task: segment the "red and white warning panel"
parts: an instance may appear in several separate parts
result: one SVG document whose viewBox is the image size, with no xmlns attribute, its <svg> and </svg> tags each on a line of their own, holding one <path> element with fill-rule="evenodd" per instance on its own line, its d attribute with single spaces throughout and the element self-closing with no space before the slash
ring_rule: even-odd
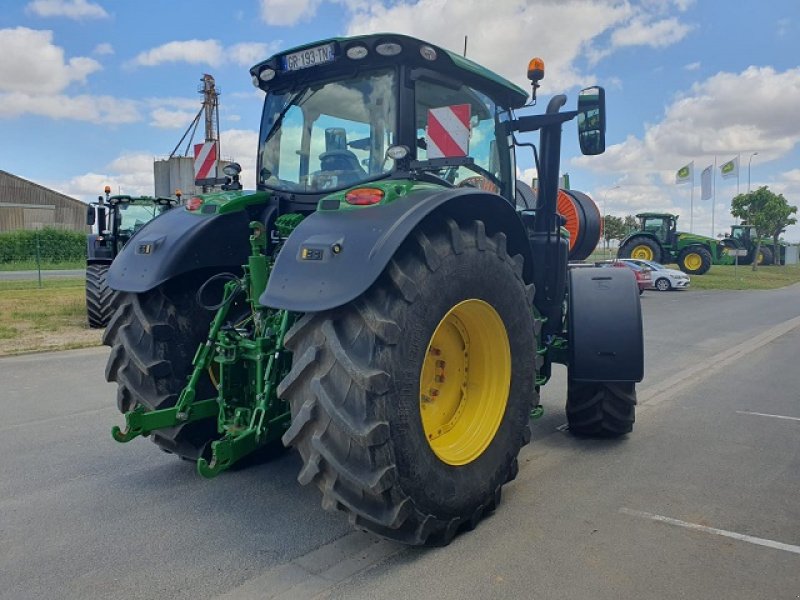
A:
<svg viewBox="0 0 800 600">
<path fill-rule="evenodd" d="M 453 157 L 463 157 L 468 155 L 469 147 L 471 108 L 469 104 L 463 104 L 429 109 L 426 135 L 427 153 L 427 159 Z"/>
<path fill-rule="evenodd" d="M 194 145 L 194 166 L 195 180 L 203 180 L 216 177 L 217 161 L 217 143 L 214 141 Z"/>
</svg>

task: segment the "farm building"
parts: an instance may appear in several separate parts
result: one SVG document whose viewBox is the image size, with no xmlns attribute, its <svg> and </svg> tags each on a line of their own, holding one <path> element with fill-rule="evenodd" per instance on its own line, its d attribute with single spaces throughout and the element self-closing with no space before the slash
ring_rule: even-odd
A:
<svg viewBox="0 0 800 600">
<path fill-rule="evenodd" d="M 87 231 L 86 220 L 86 204 L 80 201 L 0 169 L 0 232 L 24 229 L 40 229 L 46 227 L 79 231 Z"/>
</svg>

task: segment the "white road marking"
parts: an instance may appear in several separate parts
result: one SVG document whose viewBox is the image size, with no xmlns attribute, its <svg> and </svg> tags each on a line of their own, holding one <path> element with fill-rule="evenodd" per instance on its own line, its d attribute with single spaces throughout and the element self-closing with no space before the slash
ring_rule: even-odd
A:
<svg viewBox="0 0 800 600">
<path fill-rule="evenodd" d="M 561 425 L 555 428 L 558 431 L 564 432 L 568 430 L 568 423 L 565 423 Z"/>
<path fill-rule="evenodd" d="M 620 513 L 660 522 L 702 532 L 717 535 L 771 548 L 785 551 L 796 554 L 800 554 L 800 546 L 785 543 L 751 536 L 734 532 L 687 522 L 672 518 L 641 511 L 625 508 L 618 509 Z"/>
<path fill-rule="evenodd" d="M 707 359 L 682 370 L 681 378 L 676 382 L 670 377 L 658 384 L 651 386 L 638 395 L 638 412 L 645 407 L 655 405 L 665 400 L 674 398 L 677 394 L 690 388 L 699 381 L 729 365 L 733 364 L 800 326 L 800 315 L 781 323 L 748 340 L 717 353 L 713 354 Z"/>
<path fill-rule="evenodd" d="M 785 420 L 796 421 L 800 421 L 800 417 L 795 417 L 779 415 L 761 413 L 757 412 L 743 411 L 736 411 L 737 414 L 756 416 L 767 417 Z"/>
</svg>

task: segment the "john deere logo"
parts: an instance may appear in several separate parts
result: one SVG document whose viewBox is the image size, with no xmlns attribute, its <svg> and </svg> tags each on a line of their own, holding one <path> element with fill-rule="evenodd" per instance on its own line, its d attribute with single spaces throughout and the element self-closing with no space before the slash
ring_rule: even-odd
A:
<svg viewBox="0 0 800 600">
<path fill-rule="evenodd" d="M 722 174 L 726 174 L 731 173 L 734 169 L 734 164 L 733 162 L 729 162 L 724 164 L 721 168 L 721 170 Z"/>
<path fill-rule="evenodd" d="M 685 166 L 678 171 L 678 177 L 681 178 L 688 178 L 690 174 L 689 166 Z"/>
</svg>

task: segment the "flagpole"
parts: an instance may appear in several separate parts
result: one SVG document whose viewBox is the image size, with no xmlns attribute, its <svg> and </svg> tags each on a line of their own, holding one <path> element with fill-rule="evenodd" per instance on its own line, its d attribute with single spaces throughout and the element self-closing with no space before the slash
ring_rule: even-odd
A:
<svg viewBox="0 0 800 600">
<path fill-rule="evenodd" d="M 737 175 L 737 195 L 739 195 L 740 191 L 740 184 L 739 186 L 740 180 L 739 172 L 740 170 L 740 154 L 737 154 L 737 163 L 736 167 Z"/>
<path fill-rule="evenodd" d="M 692 160 L 692 178 L 691 182 L 690 203 L 690 233 L 693 233 L 693 208 L 694 186 L 694 166 Z"/>
<path fill-rule="evenodd" d="M 715 227 L 715 199 L 716 183 L 717 157 L 715 154 L 714 167 L 712 173 L 713 173 L 712 184 L 712 200 L 711 223 L 711 231 L 712 237 L 715 237 L 714 231 Z"/>
</svg>

